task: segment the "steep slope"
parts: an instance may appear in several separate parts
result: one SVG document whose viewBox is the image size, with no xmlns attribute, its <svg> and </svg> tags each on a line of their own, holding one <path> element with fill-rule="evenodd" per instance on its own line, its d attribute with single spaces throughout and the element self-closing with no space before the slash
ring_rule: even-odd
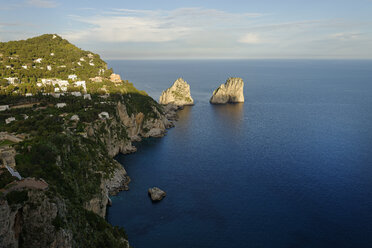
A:
<svg viewBox="0 0 372 248">
<path fill-rule="evenodd" d="M 131 84 L 122 81 L 116 77 L 110 82 L 121 87 L 120 94 L 91 94 L 88 98 L 70 94 L 61 95 L 37 94 L 29 97 L 16 93 L 0 95 L 0 105 L 9 106 L 0 111 L 0 174 L 0 247 L 129 247 L 128 238 L 122 228 L 112 226 L 105 221 L 106 207 L 110 202 L 109 196 L 127 188 L 130 179 L 125 170 L 113 157 L 119 153 L 130 153 L 137 149 L 130 143 L 148 137 L 161 137 L 171 125 L 167 119 L 162 106 L 144 93 L 139 91 Z M 77 48 L 55 35 L 46 35 L 25 41 L 2 43 L 3 56 L 16 56 L 23 63 L 45 54 L 45 59 L 52 50 L 56 59 L 59 52 L 75 54 L 72 59 L 63 60 L 64 65 L 69 61 L 72 70 L 76 59 L 87 53 Z M 10 166 L 22 176 L 21 180 L 11 176 L 6 165 Z M 23 69 L 17 69 L 15 65 L 13 71 L 24 80 L 30 81 L 29 74 L 20 76 Z M 40 48 L 35 42 L 46 42 L 48 49 Z M 103 61 L 99 61 L 96 69 L 100 70 L 107 65 Z M 102 80 L 99 87 L 111 88 Z M 80 77 L 91 75 L 81 71 Z M 26 50 L 34 56 L 23 55 Z M 54 62 L 58 65 L 59 61 L 49 60 L 48 64 Z M 3 68 L 0 72 L 4 76 L 7 72 Z M 27 83 L 16 83 L 18 88 Z M 64 76 L 57 73 L 52 76 Z M 98 55 L 91 55 L 98 60 Z"/>
</svg>

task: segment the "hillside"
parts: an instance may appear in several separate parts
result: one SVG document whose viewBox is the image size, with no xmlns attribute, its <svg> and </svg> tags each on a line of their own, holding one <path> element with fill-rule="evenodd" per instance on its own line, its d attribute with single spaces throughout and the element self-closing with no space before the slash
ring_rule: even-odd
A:
<svg viewBox="0 0 372 248">
<path fill-rule="evenodd" d="M 124 229 L 108 224 L 104 218 L 106 214 L 106 207 L 110 202 L 109 196 L 121 190 L 128 189 L 129 177 L 123 167 L 113 158 L 119 153 L 130 153 L 137 149 L 131 144 L 144 138 L 163 136 L 171 124 L 166 117 L 163 107 L 143 92 L 138 91 L 131 83 L 122 80 L 110 70 L 105 69 L 106 75 L 96 76 L 107 64 L 96 55 L 79 49 L 55 35 L 45 35 L 23 41 L 1 43 L 2 65 L 8 65 L 10 61 L 14 62 L 10 69 L 2 67 L 0 75 L 18 77 L 22 80 L 14 83 L 5 82 L 1 87 L 0 101 L 0 247 L 130 247 Z M 82 58 L 92 59 L 95 65 L 86 70 L 76 67 L 76 62 Z M 67 83 L 73 90 L 91 93 L 83 95 L 78 92 L 56 93 L 56 89 L 61 90 L 60 83 Z M 85 77 L 95 77 L 86 82 L 86 89 L 74 85 Z M 57 68 L 61 65 L 67 65 L 60 70 L 45 70 L 39 68 L 50 64 Z M 65 76 L 70 74 L 72 69 L 78 78 L 66 80 Z M 19 68 L 24 64 L 32 64 L 32 69 Z M 32 62 L 38 57 L 42 58 L 40 63 Z"/>
<path fill-rule="evenodd" d="M 0 43 L 0 78 L 11 77 L 17 77 L 23 82 L 36 82 L 38 78 L 55 78 L 68 79 L 68 75 L 73 74 L 84 80 L 100 75 L 108 77 L 113 71 L 107 68 L 107 64 L 101 59 L 99 55 L 78 48 L 59 36 L 51 34 L 47 34 L 25 40 L 5 42 Z"/>
<path fill-rule="evenodd" d="M 119 75 L 113 74 L 113 70 L 107 68 L 106 62 L 101 59 L 99 55 L 91 52 L 82 50 L 56 34 L 46 34 L 25 40 L 4 42 L 0 43 L 0 94 L 24 95 L 28 94 L 47 93 L 59 93 L 74 92 L 78 91 L 88 93 L 100 94 L 115 93 L 138 93 L 145 94 L 145 92 L 139 92 L 130 82 L 121 80 Z"/>
</svg>

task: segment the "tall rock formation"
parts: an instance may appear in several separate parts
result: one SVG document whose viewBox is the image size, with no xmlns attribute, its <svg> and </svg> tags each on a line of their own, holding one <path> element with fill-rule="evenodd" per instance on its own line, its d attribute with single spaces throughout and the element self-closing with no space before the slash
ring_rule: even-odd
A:
<svg viewBox="0 0 372 248">
<path fill-rule="evenodd" d="M 190 93 L 190 87 L 188 83 L 181 78 L 180 78 L 175 81 L 173 85 L 165 91 L 163 91 L 161 97 L 160 95 L 159 103 L 164 105 L 169 104 L 178 105 L 176 106 L 193 105 L 194 103 Z"/>
<path fill-rule="evenodd" d="M 235 103 L 244 102 L 244 96 L 243 92 L 244 84 L 242 78 L 229 78 L 226 82 L 225 84 L 222 84 L 214 91 L 212 96 L 210 100 L 210 103 L 214 104 L 218 104 Z"/>
</svg>

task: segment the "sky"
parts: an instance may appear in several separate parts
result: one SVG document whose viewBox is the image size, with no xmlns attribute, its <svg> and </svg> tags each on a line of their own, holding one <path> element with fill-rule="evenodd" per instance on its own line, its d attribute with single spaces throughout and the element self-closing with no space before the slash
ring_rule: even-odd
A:
<svg viewBox="0 0 372 248">
<path fill-rule="evenodd" d="M 47 33 L 58 34 L 79 47 L 100 54 L 103 59 L 279 59 L 372 59 L 372 0 L 262 0 L 258 1 L 238 0 L 128 0 L 0 0 L 0 41 L 25 39 Z"/>
</svg>

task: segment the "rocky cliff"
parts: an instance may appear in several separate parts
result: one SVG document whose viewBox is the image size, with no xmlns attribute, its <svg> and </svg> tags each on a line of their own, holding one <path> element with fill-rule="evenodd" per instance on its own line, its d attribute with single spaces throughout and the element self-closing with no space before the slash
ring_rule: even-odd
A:
<svg viewBox="0 0 372 248">
<path fill-rule="evenodd" d="M 229 78 L 226 82 L 225 84 L 222 84 L 214 91 L 212 96 L 209 103 L 216 104 L 235 103 L 244 102 L 244 96 L 243 92 L 244 84 L 242 78 Z"/>
<path fill-rule="evenodd" d="M 164 105 L 169 104 L 178 105 L 176 106 L 193 105 L 194 103 L 190 93 L 190 87 L 188 83 L 181 78 L 180 78 L 175 81 L 173 85 L 165 91 L 163 91 L 161 97 L 160 95 L 159 103 Z"/>
<path fill-rule="evenodd" d="M 173 116 L 176 109 L 172 108 L 167 111 L 148 96 L 129 94 L 111 99 L 106 99 L 106 106 L 96 105 L 102 108 L 111 108 L 109 118 L 99 119 L 89 123 L 84 123 L 84 129 L 77 131 L 75 122 L 73 127 L 65 129 L 60 133 L 26 141 L 24 148 L 22 141 L 17 149 L 18 157 L 16 168 L 24 177 L 44 178 L 50 187 L 40 189 L 27 185 L 23 187 L 7 186 L 8 190 L 0 192 L 0 247 L 130 247 L 123 229 L 112 226 L 105 221 L 106 207 L 111 202 L 110 196 L 122 190 L 127 190 L 130 179 L 122 165 L 112 158 L 119 153 L 129 153 L 137 150 L 131 143 L 149 137 L 161 137 L 172 124 L 165 116 Z M 20 185 L 22 181 L 15 181 L 13 185 Z M 58 125 L 65 126 L 71 121 L 66 122 Z"/>
</svg>

